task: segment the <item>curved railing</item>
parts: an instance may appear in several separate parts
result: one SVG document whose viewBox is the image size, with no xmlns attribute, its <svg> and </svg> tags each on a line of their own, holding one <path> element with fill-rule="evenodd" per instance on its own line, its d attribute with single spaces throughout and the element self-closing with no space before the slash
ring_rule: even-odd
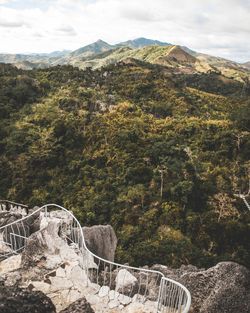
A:
<svg viewBox="0 0 250 313">
<path fill-rule="evenodd" d="M 86 284 L 91 284 L 91 286 L 105 286 L 106 290 L 110 295 L 111 291 L 114 300 L 117 296 L 122 303 L 127 304 L 133 301 L 144 302 L 148 300 L 155 304 L 155 311 L 158 313 L 188 313 L 191 303 L 191 297 L 189 291 L 181 284 L 164 276 L 160 271 L 151 270 L 146 268 L 138 268 L 109 261 L 102 258 L 91 252 L 87 246 L 82 228 L 79 222 L 73 214 L 61 206 L 54 204 L 48 204 L 43 206 L 21 219 L 0 227 L 0 258 L 5 258 L 13 254 L 20 253 L 26 246 L 27 240 L 30 235 L 30 226 L 37 219 L 43 220 L 43 226 L 51 218 L 56 218 L 60 220 L 59 233 L 60 237 L 68 241 L 69 244 L 74 244 L 82 256 L 82 262 L 81 266 L 85 270 L 87 275 Z M 1 245 L 6 247 L 6 251 L 1 253 Z"/>
<path fill-rule="evenodd" d="M 7 200 L 1 200 L 0 198 L 0 212 L 11 211 L 15 212 L 19 212 L 25 215 L 28 213 L 28 206 L 23 204 L 22 204 Z"/>
</svg>

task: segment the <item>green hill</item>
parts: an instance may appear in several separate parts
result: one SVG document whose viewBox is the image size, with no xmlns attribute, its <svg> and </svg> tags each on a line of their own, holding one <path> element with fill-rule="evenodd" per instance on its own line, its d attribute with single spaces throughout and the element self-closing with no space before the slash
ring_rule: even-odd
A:
<svg viewBox="0 0 250 313">
<path fill-rule="evenodd" d="M 137 49 L 134 49 L 127 47 L 118 48 L 107 51 L 103 53 L 84 58 L 81 57 L 73 58 L 68 62 L 73 66 L 77 66 L 80 68 L 84 68 L 89 67 L 98 68 L 114 63 L 122 61 L 128 59 L 135 59 L 146 62 L 154 64 L 159 64 L 168 66 L 173 67 L 177 67 L 181 65 L 185 64 L 189 66 L 195 63 L 195 58 L 177 46 L 149 46 Z"/>
</svg>

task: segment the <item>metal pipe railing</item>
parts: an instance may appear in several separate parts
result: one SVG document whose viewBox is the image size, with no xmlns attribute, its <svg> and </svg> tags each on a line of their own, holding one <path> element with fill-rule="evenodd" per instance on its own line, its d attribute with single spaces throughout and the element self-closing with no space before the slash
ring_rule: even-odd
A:
<svg viewBox="0 0 250 313">
<path fill-rule="evenodd" d="M 17 211 L 19 208 L 19 211 L 23 211 L 22 214 L 28 214 L 28 206 L 20 203 L 17 203 L 12 201 L 6 200 L 1 200 L 0 198 L 0 212 L 3 211 Z"/>
<path fill-rule="evenodd" d="M 25 248 L 29 234 L 27 227 L 38 215 L 47 220 L 51 217 L 56 217 L 60 219 L 59 228 L 60 236 L 69 242 L 75 244 L 82 256 L 82 267 L 85 271 L 87 276 L 86 285 L 91 284 L 108 287 L 109 295 L 112 291 L 114 299 L 117 297 L 125 303 L 129 303 L 133 297 L 138 301 L 143 303 L 147 300 L 155 302 L 155 308 L 157 313 L 187 313 L 191 305 L 191 296 L 187 288 L 180 283 L 166 277 L 159 271 L 125 265 L 110 261 L 100 257 L 90 251 L 87 246 L 82 228 L 79 222 L 73 214 L 62 206 L 55 204 L 46 204 L 23 218 L 8 224 L 0 227 L 0 243 L 6 247 L 6 252 L 0 253 L 0 257 L 5 258 L 12 254 L 19 253 Z M 63 211 L 64 215 L 57 214 L 58 210 Z M 127 281 L 131 282 L 126 285 Z"/>
</svg>

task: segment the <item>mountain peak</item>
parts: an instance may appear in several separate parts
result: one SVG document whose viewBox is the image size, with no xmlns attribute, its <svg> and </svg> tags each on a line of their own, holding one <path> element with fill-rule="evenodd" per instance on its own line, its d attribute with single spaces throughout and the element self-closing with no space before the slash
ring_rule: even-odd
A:
<svg viewBox="0 0 250 313">
<path fill-rule="evenodd" d="M 109 44 L 101 39 L 99 39 L 95 42 L 93 43 L 100 44 Z"/>
<path fill-rule="evenodd" d="M 124 42 L 119 43 L 117 46 L 128 46 L 132 48 L 140 48 L 148 46 L 155 46 L 153 45 L 162 46 L 169 46 L 172 44 L 164 42 L 163 42 L 156 40 L 149 39 L 142 37 L 140 37 L 133 40 L 129 40 Z"/>
<path fill-rule="evenodd" d="M 194 63 L 196 60 L 196 58 L 184 50 L 181 46 L 177 45 L 175 45 L 168 51 L 167 58 L 173 61 L 181 62 Z"/>
<path fill-rule="evenodd" d="M 76 50 L 71 53 L 71 56 L 76 56 L 80 55 L 83 57 L 92 56 L 90 55 L 101 53 L 109 50 L 113 48 L 113 46 L 104 41 L 100 39 L 95 42 L 83 47 Z"/>
</svg>

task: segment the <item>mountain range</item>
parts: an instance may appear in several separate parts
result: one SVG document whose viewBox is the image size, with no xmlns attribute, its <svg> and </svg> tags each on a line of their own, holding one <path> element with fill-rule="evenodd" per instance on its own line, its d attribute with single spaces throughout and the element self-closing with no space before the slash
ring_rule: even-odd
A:
<svg viewBox="0 0 250 313">
<path fill-rule="evenodd" d="M 248 81 L 250 77 L 250 61 L 242 64 L 221 58 L 199 53 L 183 46 L 174 45 L 170 43 L 144 38 L 139 38 L 127 41 L 112 45 L 102 40 L 99 40 L 93 43 L 73 51 L 63 50 L 65 51 L 57 51 L 46 54 L 0 54 L 0 63 L 10 63 L 21 69 L 30 70 L 36 68 L 46 68 L 59 65 L 71 65 L 83 69 L 89 67 L 96 69 L 113 63 L 122 62 L 132 62 L 136 60 L 153 64 L 164 66 L 170 70 L 183 73 L 197 73 L 218 72 L 229 78 L 233 78 L 242 81 Z"/>
</svg>

